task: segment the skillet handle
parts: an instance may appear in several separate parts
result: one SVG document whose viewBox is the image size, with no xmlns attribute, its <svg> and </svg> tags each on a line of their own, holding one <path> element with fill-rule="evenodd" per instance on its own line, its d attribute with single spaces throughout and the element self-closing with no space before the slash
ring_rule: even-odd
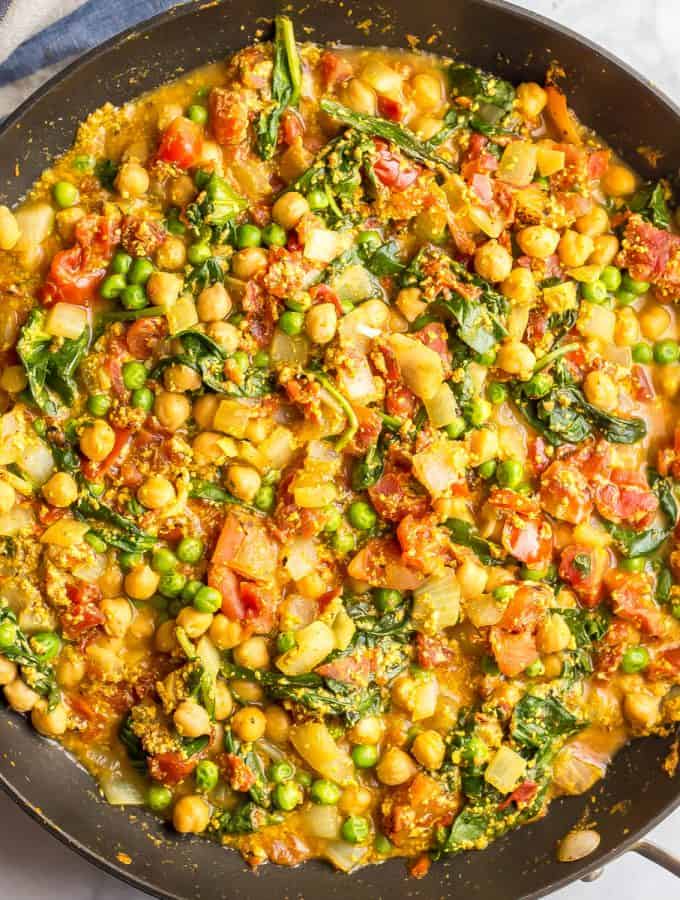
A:
<svg viewBox="0 0 680 900">
<path fill-rule="evenodd" d="M 660 866 L 664 868 L 671 873 L 680 879 L 680 857 L 675 856 L 666 850 L 651 842 L 643 840 L 632 846 L 630 849 Z"/>
</svg>

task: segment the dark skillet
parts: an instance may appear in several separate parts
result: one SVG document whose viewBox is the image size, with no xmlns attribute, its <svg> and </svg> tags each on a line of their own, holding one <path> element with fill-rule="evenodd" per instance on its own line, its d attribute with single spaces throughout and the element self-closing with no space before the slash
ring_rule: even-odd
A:
<svg viewBox="0 0 680 900">
<path fill-rule="evenodd" d="M 668 778 L 660 768 L 672 741 L 653 738 L 637 741 L 618 755 L 605 780 L 588 796 L 555 801 L 547 818 L 493 844 L 489 849 L 436 864 L 422 881 L 406 880 L 404 862 L 396 861 L 343 877 L 317 862 L 292 871 L 269 865 L 253 875 L 236 855 L 206 841 L 180 839 L 142 810 L 111 808 L 99 798 L 92 779 L 55 745 L 39 737 L 14 714 L 2 709 L 0 713 L 0 780 L 10 796 L 65 843 L 116 876 L 159 897 L 210 900 L 241 897 L 253 900 L 289 897 L 326 898 L 351 896 L 355 900 L 402 896 L 434 900 L 448 894 L 496 900 L 543 895 L 597 869 L 637 843 L 645 833 L 680 804 L 680 782 Z M 566 72 L 569 98 L 578 113 L 645 175 L 655 174 L 637 148 L 650 146 L 662 152 L 660 170 L 671 175 L 680 168 L 680 110 L 632 71 L 581 38 L 540 18 L 495 0 L 397 0 L 385 11 L 370 0 L 311 2 L 295 12 L 299 35 L 309 25 L 313 40 L 406 47 L 406 35 L 416 35 L 433 52 L 452 53 L 516 82 L 529 79 L 541 81 L 549 65 L 557 59 Z M 0 134 L 0 202 L 16 203 L 45 166 L 71 144 L 77 122 L 106 101 L 121 103 L 207 61 L 216 60 L 256 39 L 258 28 L 268 33 L 273 7 L 268 0 L 211 5 L 194 4 L 158 17 L 92 52 L 41 89 L 11 117 Z M 582 862 L 569 865 L 556 862 L 555 844 L 577 822 L 587 805 L 602 837 L 598 851 Z"/>
</svg>

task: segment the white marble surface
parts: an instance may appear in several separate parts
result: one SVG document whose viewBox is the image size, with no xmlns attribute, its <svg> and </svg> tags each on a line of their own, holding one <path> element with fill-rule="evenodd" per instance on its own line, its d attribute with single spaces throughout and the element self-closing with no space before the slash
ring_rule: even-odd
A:
<svg viewBox="0 0 680 900">
<path fill-rule="evenodd" d="M 517 5 L 528 8 L 560 21 L 608 48 L 647 76 L 676 100 L 680 102 L 680 0 L 617 0 L 613 3 L 599 0 L 515 0 Z M 144 896 L 100 872 L 44 832 L 4 796 L 0 794 L 0 897 L 4 900 L 144 900 Z M 599 880 L 590 884 L 576 884 L 553 895 L 556 900 L 606 900 L 612 896 L 620 900 L 639 900 L 643 897 L 653 897 L 657 900 L 671 900 L 680 896 L 679 881 L 642 858 L 630 853 L 609 867 Z M 679 810 L 652 833 L 651 838 L 680 854 L 680 814 Z"/>
</svg>

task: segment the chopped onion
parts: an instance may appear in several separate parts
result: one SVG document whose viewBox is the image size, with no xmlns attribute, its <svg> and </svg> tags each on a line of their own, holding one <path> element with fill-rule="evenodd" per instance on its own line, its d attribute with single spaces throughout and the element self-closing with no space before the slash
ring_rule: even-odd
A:
<svg viewBox="0 0 680 900">
<path fill-rule="evenodd" d="M 360 264 L 354 264 L 346 267 L 337 275 L 329 281 L 329 287 L 334 291 L 341 302 L 350 302 L 355 305 L 371 297 L 380 296 L 382 292 L 380 285 L 376 278 Z"/>
<path fill-rule="evenodd" d="M 332 628 L 335 639 L 335 648 L 343 652 L 348 647 L 356 631 L 356 626 L 354 621 L 343 607 L 339 610 L 332 623 Z"/>
<path fill-rule="evenodd" d="M 491 760 L 484 774 L 485 780 L 503 794 L 511 793 L 525 774 L 527 764 L 525 759 L 517 752 L 506 746 L 502 745 Z"/>
<path fill-rule="evenodd" d="M 350 872 L 362 863 L 368 852 L 368 848 L 364 846 L 352 844 L 340 841 L 333 841 L 326 844 L 326 857 L 338 868 L 344 872 Z"/>
<path fill-rule="evenodd" d="M 595 851 L 599 845 L 601 839 L 599 833 L 591 829 L 586 829 L 569 832 L 561 842 L 558 848 L 557 858 L 561 862 L 575 862 L 589 855 Z"/>
<path fill-rule="evenodd" d="M 432 717 L 436 710 L 439 693 L 439 687 L 437 679 L 431 675 L 429 677 L 417 679 L 411 697 L 410 709 L 411 717 L 414 722 L 423 720 Z"/>
<path fill-rule="evenodd" d="M 296 503 L 299 507 L 307 509 L 321 509 L 336 500 L 337 492 L 334 483 L 321 481 L 319 475 L 313 472 L 307 473 L 302 472 L 295 480 L 293 486 L 293 495 Z"/>
<path fill-rule="evenodd" d="M 49 478 L 54 470 L 54 460 L 51 452 L 45 443 L 39 440 L 35 440 L 26 446 L 25 451 L 18 461 L 22 469 L 36 485 L 43 485 Z"/>
<path fill-rule="evenodd" d="M 341 785 L 346 785 L 354 779 L 355 767 L 348 753 L 337 745 L 325 724 L 318 722 L 309 722 L 293 726 L 290 731 L 290 739 L 297 752 L 311 767 L 325 778 L 335 781 Z"/>
<path fill-rule="evenodd" d="M 0 535 L 7 536 L 13 535 L 23 530 L 31 528 L 34 523 L 34 516 L 29 506 L 15 505 L 10 511 L 4 514 L 0 515 Z"/>
<path fill-rule="evenodd" d="M 561 749 L 555 759 L 553 771 L 553 779 L 560 792 L 571 795 L 580 795 L 591 789 L 597 781 L 603 777 L 606 769 L 606 762 L 602 759 L 596 759 L 588 749 L 578 742 L 574 742 Z"/>
<path fill-rule="evenodd" d="M 457 404 L 454 395 L 447 383 L 443 383 L 434 396 L 424 402 L 430 423 L 435 428 L 441 428 L 451 423 L 458 418 L 459 413 Z"/>
<path fill-rule="evenodd" d="M 88 314 L 86 309 L 70 303 L 59 302 L 49 309 L 45 322 L 45 330 L 52 336 L 74 339 L 80 336 L 88 324 Z"/>
<path fill-rule="evenodd" d="M 625 368 L 630 368 L 632 361 L 632 355 L 631 348 L 627 346 L 619 346 L 607 343 L 602 347 L 602 356 L 608 361 Z"/>
<path fill-rule="evenodd" d="M 505 609 L 503 605 L 494 600 L 493 596 L 489 594 L 482 594 L 466 601 L 464 607 L 468 618 L 476 628 L 495 625 L 502 617 Z"/>
<path fill-rule="evenodd" d="M 305 366 L 308 360 L 309 354 L 309 342 L 306 336 L 301 334 L 294 336 L 287 335 L 279 329 L 276 329 L 273 336 L 270 350 L 271 356 L 271 360 L 274 365 L 280 365 Z"/>
<path fill-rule="evenodd" d="M 306 831 L 317 838 L 327 840 L 338 840 L 342 822 L 342 818 L 336 806 L 330 805 L 314 805 L 300 814 Z"/>
<path fill-rule="evenodd" d="M 48 527 L 43 533 L 40 538 L 40 542 L 68 548 L 83 541 L 85 535 L 90 529 L 87 523 L 69 519 L 61 519 Z"/>
<path fill-rule="evenodd" d="M 311 671 L 324 660 L 335 648 L 335 637 L 331 628 L 323 622 L 317 620 L 295 632 L 297 645 L 277 658 L 276 664 L 280 671 L 289 676 L 304 674 Z"/>
<path fill-rule="evenodd" d="M 121 806 L 136 805 L 143 805 L 145 801 L 145 795 L 141 781 L 139 783 L 132 781 L 130 777 L 123 776 L 120 772 L 104 772 L 101 776 L 99 782 L 103 793 L 108 803 Z"/>
<path fill-rule="evenodd" d="M 343 343 L 364 354 L 368 352 L 372 339 L 367 333 L 368 329 L 381 333 L 387 327 L 390 317 L 390 309 L 385 303 L 377 299 L 372 299 L 365 302 L 341 318 L 338 331 Z"/>
<path fill-rule="evenodd" d="M 351 401 L 360 402 L 365 405 L 376 399 L 377 393 L 374 378 L 366 356 L 362 354 L 355 353 L 346 367 L 339 368 L 337 373 L 338 387 Z"/>
<path fill-rule="evenodd" d="M 493 216 L 480 206 L 474 205 L 469 208 L 468 216 L 472 223 L 491 238 L 495 238 L 499 237 L 503 230 L 505 225 L 505 219 L 500 215 Z"/>
<path fill-rule="evenodd" d="M 282 426 L 278 426 L 272 432 L 259 446 L 259 451 L 273 469 L 283 469 L 291 460 L 295 451 L 295 438 L 293 432 Z"/>
<path fill-rule="evenodd" d="M 498 177 L 503 181 L 516 187 L 525 187 L 531 184 L 535 173 L 537 162 L 537 150 L 536 145 L 527 141 L 516 140 L 506 145 L 498 169 Z"/>
<path fill-rule="evenodd" d="M 86 564 L 74 567 L 73 574 L 77 577 L 87 581 L 94 582 L 102 575 L 106 568 L 107 564 L 107 557 L 103 554 L 96 553 L 91 561 Z"/>
<path fill-rule="evenodd" d="M 304 257 L 315 262 L 328 264 L 344 251 L 347 241 L 345 236 L 331 230 L 323 228 L 313 228 L 307 233 L 304 248 Z"/>
<path fill-rule="evenodd" d="M 453 484 L 464 479 L 467 460 L 467 453 L 463 445 L 457 442 L 444 440 L 436 442 L 426 449 L 413 456 L 412 465 L 415 476 L 434 498 L 447 492 Z"/>
<path fill-rule="evenodd" d="M 443 628 L 451 627 L 458 622 L 460 611 L 460 588 L 454 571 L 447 569 L 444 574 L 431 576 L 413 591 L 413 602 L 412 619 L 416 629 L 432 633 L 436 633 Z"/>
<path fill-rule="evenodd" d="M 198 657 L 203 666 L 204 670 L 212 675 L 217 676 L 221 666 L 221 655 L 210 639 L 205 635 L 200 638 L 196 647 Z"/>
<path fill-rule="evenodd" d="M 530 305 L 513 305 L 509 312 L 507 322 L 507 328 L 509 336 L 517 340 L 521 340 L 525 332 L 529 319 Z"/>
<path fill-rule="evenodd" d="M 316 545 L 312 538 L 296 538 L 287 545 L 284 549 L 285 566 L 291 578 L 296 581 L 311 573 L 318 566 L 318 555 Z"/>
<path fill-rule="evenodd" d="M 420 398 L 425 401 L 433 398 L 439 390 L 444 379 L 444 373 L 441 358 L 435 351 L 413 338 L 402 334 L 392 334 L 389 339 L 390 345 L 397 358 L 399 365 L 402 379 L 408 388 Z"/>
</svg>

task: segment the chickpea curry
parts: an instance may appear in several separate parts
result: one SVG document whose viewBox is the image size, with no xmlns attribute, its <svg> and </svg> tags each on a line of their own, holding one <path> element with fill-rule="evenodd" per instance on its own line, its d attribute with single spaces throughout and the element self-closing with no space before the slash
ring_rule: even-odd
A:
<svg viewBox="0 0 680 900">
<path fill-rule="evenodd" d="M 46 172 L 19 210 L 0 209 L 0 680 L 7 703 L 84 762 L 112 805 L 145 805 L 182 833 L 201 834 L 238 849 L 252 866 L 325 858 L 344 871 L 400 855 L 422 876 L 433 859 L 476 848 L 545 813 L 553 796 L 586 792 L 602 777 L 613 754 L 632 737 L 668 732 L 680 719 L 680 555 L 676 482 L 680 477 L 680 338 L 675 302 L 680 296 L 680 245 L 669 184 L 643 182 L 575 118 L 556 83 L 512 85 L 469 65 L 420 53 L 297 44 L 290 18 L 278 17 L 273 44 L 258 44 L 118 109 L 105 106 L 82 124 L 74 148 Z"/>
</svg>

